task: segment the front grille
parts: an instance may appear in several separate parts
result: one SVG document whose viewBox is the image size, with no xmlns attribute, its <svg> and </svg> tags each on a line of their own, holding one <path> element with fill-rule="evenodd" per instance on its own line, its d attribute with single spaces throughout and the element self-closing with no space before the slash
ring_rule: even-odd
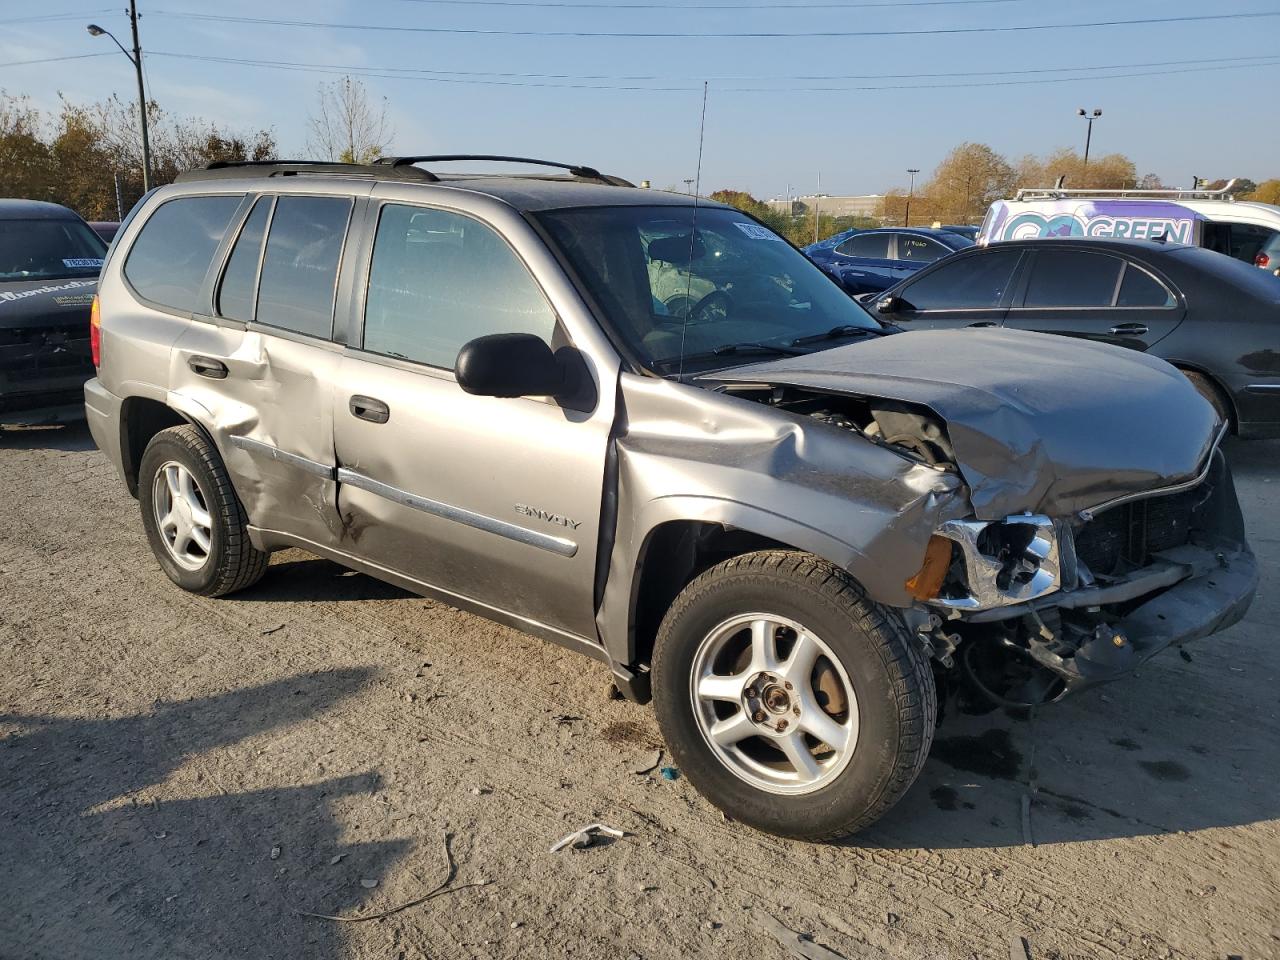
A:
<svg viewBox="0 0 1280 960">
<path fill-rule="evenodd" d="M 68 323 L 46 324 L 30 328 L 0 330 L 0 372 L 10 384 L 84 372 L 87 377 L 92 375 L 88 325 L 83 320 Z"/>
<path fill-rule="evenodd" d="M 1207 491 L 1203 485 L 1180 493 L 1138 500 L 1112 508 L 1086 524 L 1076 532 L 1075 545 L 1077 557 L 1095 575 L 1114 575 L 1149 564 L 1153 553 L 1186 544 L 1190 536 L 1196 507 L 1203 501 Z"/>
</svg>

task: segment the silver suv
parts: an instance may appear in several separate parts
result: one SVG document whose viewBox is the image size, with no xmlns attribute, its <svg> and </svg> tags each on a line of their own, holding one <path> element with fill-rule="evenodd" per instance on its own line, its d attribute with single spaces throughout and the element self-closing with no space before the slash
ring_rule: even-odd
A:
<svg viewBox="0 0 1280 960">
<path fill-rule="evenodd" d="M 406 157 L 367 166 L 288 163 L 214 165 L 148 195 L 122 229 L 103 271 L 93 333 L 101 364 L 85 395 L 93 435 L 140 503 L 143 525 L 161 567 L 179 587 L 212 597 L 248 588 L 266 573 L 270 551 L 293 546 L 578 650 L 607 664 L 623 695 L 654 704 L 673 757 L 695 786 L 733 818 L 777 834 L 816 840 L 871 824 L 904 794 L 925 762 L 943 698 L 963 680 L 1002 705 L 1037 705 L 1126 672 L 1166 646 L 1204 637 L 1240 619 L 1258 580 L 1220 440 L 1224 426 L 1181 374 L 1160 360 L 1101 344 L 1002 330 L 899 333 L 875 320 L 797 250 L 737 209 L 637 188 L 582 166 L 523 176 L 431 173 L 446 161 L 511 158 Z"/>
</svg>

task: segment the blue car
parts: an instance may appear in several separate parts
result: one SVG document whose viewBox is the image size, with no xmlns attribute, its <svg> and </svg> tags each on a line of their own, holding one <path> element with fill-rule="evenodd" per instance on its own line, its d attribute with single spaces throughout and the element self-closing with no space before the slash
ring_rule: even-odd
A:
<svg viewBox="0 0 1280 960">
<path fill-rule="evenodd" d="M 883 291 L 950 253 L 973 246 L 974 241 L 962 235 L 943 229 L 915 228 L 879 228 L 846 231 L 804 248 L 804 252 L 819 266 L 835 278 L 847 292 L 853 295 Z"/>
</svg>

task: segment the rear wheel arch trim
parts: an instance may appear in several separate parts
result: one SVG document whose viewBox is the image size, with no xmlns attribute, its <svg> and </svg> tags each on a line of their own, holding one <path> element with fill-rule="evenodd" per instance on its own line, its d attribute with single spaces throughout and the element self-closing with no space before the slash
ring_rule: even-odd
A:
<svg viewBox="0 0 1280 960">
<path fill-rule="evenodd" d="M 1217 376 L 1197 364 L 1174 359 L 1166 360 L 1183 374 L 1192 373 L 1205 379 L 1215 390 L 1227 409 L 1230 419 L 1229 426 L 1231 434 L 1237 434 L 1239 430 L 1239 410 L 1232 393 Z"/>
</svg>

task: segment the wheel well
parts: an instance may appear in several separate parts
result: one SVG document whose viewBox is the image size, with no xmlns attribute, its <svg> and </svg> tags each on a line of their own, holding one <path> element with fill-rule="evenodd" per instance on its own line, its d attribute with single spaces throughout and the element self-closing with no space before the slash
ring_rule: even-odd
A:
<svg viewBox="0 0 1280 960">
<path fill-rule="evenodd" d="M 1174 366 L 1183 373 L 1193 373 L 1207 381 L 1221 400 L 1229 415 L 1229 433 L 1234 434 L 1238 433 L 1239 416 L 1234 400 L 1231 394 L 1215 376 L 1203 369 L 1193 365 L 1181 362 L 1175 362 Z"/>
<path fill-rule="evenodd" d="M 124 468 L 126 482 L 131 495 L 137 496 L 138 474 L 142 457 L 148 443 L 161 430 L 188 423 L 187 419 L 161 402 L 143 397 L 125 398 L 121 411 L 121 457 Z"/>
<path fill-rule="evenodd" d="M 790 545 L 744 530 L 713 523 L 694 521 L 672 521 L 656 527 L 649 535 L 639 558 L 632 604 L 633 666 L 647 666 L 650 662 L 658 629 L 665 614 L 684 587 L 704 571 L 727 559 L 755 551 L 773 549 L 793 549 Z"/>
</svg>

